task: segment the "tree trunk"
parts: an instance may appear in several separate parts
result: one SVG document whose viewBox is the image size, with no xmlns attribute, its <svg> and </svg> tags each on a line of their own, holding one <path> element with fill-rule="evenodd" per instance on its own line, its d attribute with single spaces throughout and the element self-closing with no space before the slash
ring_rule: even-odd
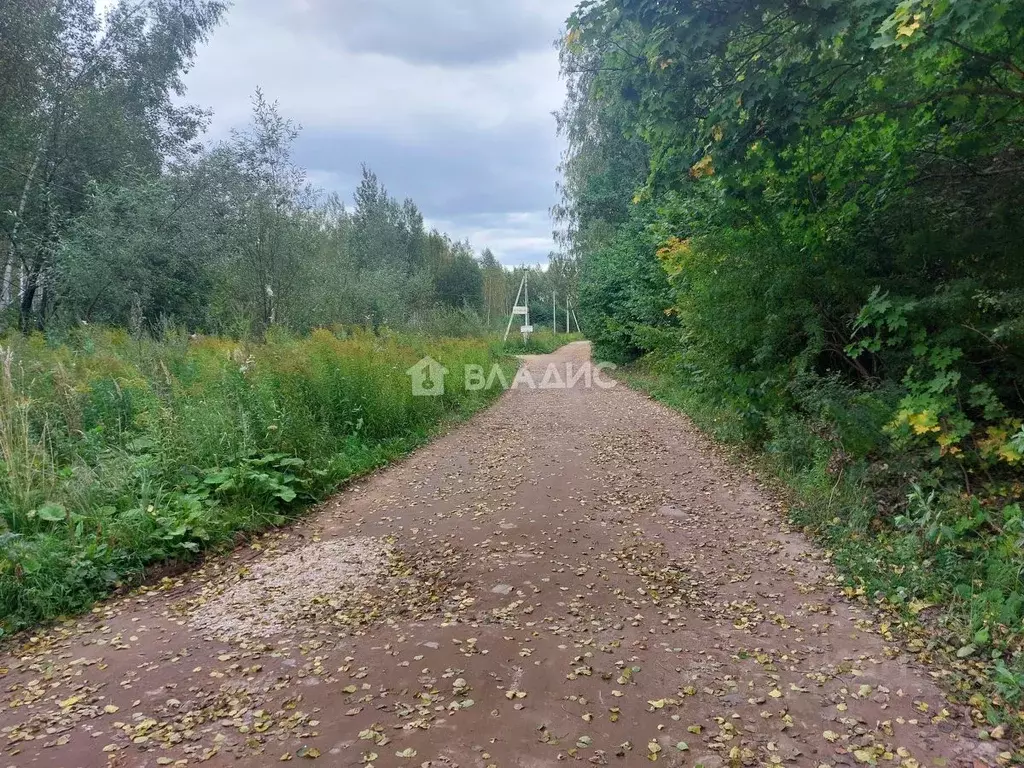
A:
<svg viewBox="0 0 1024 768">
<path fill-rule="evenodd" d="M 27 202 L 43 152 L 43 146 L 40 142 L 25 181 L 20 197 L 15 219 L 9 238 L 9 243 L 7 256 L 3 271 L 3 283 L 0 287 L 0 310 L 5 309 L 12 304 L 11 291 L 11 279 L 13 272 L 13 266 L 18 257 L 17 248 L 17 239 L 22 223 Z"/>
<path fill-rule="evenodd" d="M 22 333 L 29 333 L 32 329 L 33 305 L 38 285 L 41 264 L 37 261 L 24 275 L 21 291 L 21 297 L 19 313 L 19 328 Z"/>
<path fill-rule="evenodd" d="M 2 276 L 0 276 L 1 283 L 0 284 L 0 310 L 5 309 L 11 305 L 12 301 L 12 283 L 14 275 L 13 270 L 13 259 L 8 259 L 4 268 Z"/>
</svg>

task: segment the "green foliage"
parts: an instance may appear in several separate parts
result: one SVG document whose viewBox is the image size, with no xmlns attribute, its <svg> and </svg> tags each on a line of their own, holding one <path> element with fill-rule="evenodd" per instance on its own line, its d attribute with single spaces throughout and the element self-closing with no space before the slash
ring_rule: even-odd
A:
<svg viewBox="0 0 1024 768">
<path fill-rule="evenodd" d="M 547 330 L 541 330 L 530 334 L 528 340 L 524 343 L 521 335 L 512 333 L 507 340 L 495 348 L 506 354 L 525 355 L 532 355 L 549 354 L 571 342 L 581 340 L 582 336 L 574 334 L 555 334 Z"/>
<path fill-rule="evenodd" d="M 300 128 L 257 88 L 250 123 L 211 146 L 201 142 L 209 115 L 184 103 L 183 77 L 198 49 L 221 21 L 228 4 L 213 0 L 166 0 L 156 3 L 117 0 L 101 19 L 90 0 L 73 0 L 58 4 L 30 1 L 5 5 L 0 15 L 5 47 L 0 54 L 0 302 L 0 331 L 16 323 L 23 332 L 64 330 L 82 324 L 111 324 L 159 335 L 167 325 L 182 325 L 193 331 L 258 338 L 276 325 L 298 333 L 337 324 L 410 329 L 431 324 L 431 314 L 450 319 L 450 309 L 480 312 L 489 330 L 506 317 L 519 279 L 489 254 L 480 262 L 469 245 L 428 227 L 414 201 L 395 199 L 371 170 L 364 167 L 351 210 L 335 195 L 313 187 L 291 152 Z"/>
<path fill-rule="evenodd" d="M 164 166 L 185 160 L 196 150 L 195 139 L 204 120 L 202 111 L 179 103 L 176 97 L 183 92 L 182 77 L 200 45 L 218 24 L 227 6 L 214 0 L 170 0 L 158 3 L 115 2 L 102 20 L 96 13 L 92 0 L 71 0 L 59 4 L 34 2 L 5 4 L 2 14 L 6 54 L 0 56 L 0 122 L 5 138 L 0 157 L 0 310 L 13 303 L 12 283 L 17 282 L 19 323 L 24 331 L 44 321 L 57 302 L 53 283 L 61 263 L 62 242 L 93 185 L 115 183 L 141 172 L 156 178 Z M 9 32 L 14 57 L 7 55 Z"/>
<path fill-rule="evenodd" d="M 483 275 L 471 252 L 464 248 L 456 248 L 450 262 L 441 265 L 435 278 L 435 283 L 438 299 L 446 305 L 454 307 L 479 308 L 482 299 L 483 285 Z"/>
<path fill-rule="evenodd" d="M 617 363 L 624 363 L 656 348 L 670 330 L 677 326 L 671 314 L 672 298 L 662 270 L 654 254 L 655 237 L 646 226 L 650 216 L 638 211 L 621 225 L 612 239 L 583 260 L 580 281 L 580 320 L 594 344 L 594 353 L 598 358 Z"/>
<path fill-rule="evenodd" d="M 906 390 L 895 418 L 889 426 L 897 447 L 904 450 L 919 448 L 936 464 L 952 465 L 972 471 L 988 471 L 1020 466 L 1024 458 L 1018 447 L 1023 421 L 1010 412 L 997 393 L 998 379 L 993 377 L 987 382 L 983 371 L 978 371 L 963 348 L 956 345 L 961 335 L 957 331 L 934 335 L 915 314 L 918 305 L 916 301 L 892 299 L 876 290 L 857 318 L 853 328 L 863 336 L 847 348 L 853 359 L 868 353 L 878 356 L 891 349 L 910 358 L 902 382 Z"/>
<path fill-rule="evenodd" d="M 455 243 L 438 231 L 426 232 L 420 212 L 410 199 L 401 203 L 390 196 L 376 176 L 367 168 L 356 194 L 357 207 L 348 212 L 336 197 L 308 187 L 304 171 L 291 162 L 291 147 L 299 131 L 257 90 L 251 124 L 228 140 L 160 175 L 140 174 L 86 187 L 85 205 L 62 234 L 50 287 L 54 304 L 45 322 L 50 330 L 73 322 L 104 323 L 154 331 L 171 321 L 196 329 L 257 337 L 276 325 L 299 331 L 338 323 L 408 328 L 452 307 L 479 309 L 483 299 L 483 273 L 468 243 Z M 500 280 L 508 279 L 499 264 Z"/>
<path fill-rule="evenodd" d="M 558 121 L 568 145 L 559 215 L 568 252 L 580 255 L 587 332 L 601 352 L 621 361 L 644 357 L 634 380 L 689 413 L 718 437 L 756 450 L 796 491 L 795 517 L 828 541 L 841 568 L 869 594 L 882 591 L 898 604 L 943 603 L 946 640 L 972 657 L 986 657 L 1001 718 L 1021 695 L 1024 625 L 1019 512 L 1024 496 L 1024 237 L 1022 168 L 1024 77 L 1019 58 L 1024 40 L 1024 6 L 1001 1 L 861 0 L 854 2 L 587 0 L 570 19 L 561 55 L 569 96 Z"/>
<path fill-rule="evenodd" d="M 212 288 L 212 273 L 204 266 L 212 263 L 217 242 L 201 228 L 202 218 L 175 215 L 181 196 L 187 193 L 184 179 L 138 177 L 117 184 L 89 186 L 83 209 L 70 225 L 62 244 L 56 277 L 63 309 L 58 310 L 87 323 L 139 325 L 148 318 L 172 317 L 194 328 L 207 321 L 207 306 Z"/>
<path fill-rule="evenodd" d="M 63 340 L 12 336 L 5 341 L 0 391 L 0 533 L 0 629 L 7 631 L 88 607 L 97 598 L 141 578 L 153 563 L 190 560 L 206 549 L 233 546 L 237 536 L 292 521 L 309 502 L 323 497 L 349 478 L 376 467 L 422 441 L 442 421 L 467 414 L 486 404 L 498 391 L 470 391 L 454 376 L 443 397 L 414 397 L 405 371 L 428 353 L 454 371 L 469 363 L 489 369 L 503 357 L 485 338 L 466 340 L 339 331 L 320 331 L 299 339 L 277 330 L 257 344 L 168 332 L 163 342 L 119 331 L 75 330 Z"/>
<path fill-rule="evenodd" d="M 252 458 L 240 459 L 235 465 L 214 470 L 205 475 L 202 481 L 204 485 L 209 487 L 210 493 L 216 499 L 230 503 L 241 503 L 258 507 L 273 507 L 295 501 L 301 489 L 307 482 L 294 473 L 299 472 L 305 463 L 302 459 L 284 454 L 267 454 Z"/>
</svg>

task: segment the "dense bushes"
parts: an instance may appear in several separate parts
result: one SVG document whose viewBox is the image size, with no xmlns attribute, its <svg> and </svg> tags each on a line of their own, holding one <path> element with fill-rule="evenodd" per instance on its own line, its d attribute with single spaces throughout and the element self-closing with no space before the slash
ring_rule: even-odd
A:
<svg viewBox="0 0 1024 768">
<path fill-rule="evenodd" d="M 653 213 L 646 205 L 633 212 L 609 241 L 599 246 L 583 260 L 584 268 L 580 277 L 581 319 L 594 343 L 597 357 L 620 364 L 628 362 L 675 338 L 675 334 L 665 338 L 664 332 L 671 332 L 677 327 L 671 315 L 672 295 L 663 270 L 654 255 L 656 239 L 648 232 Z"/>
<path fill-rule="evenodd" d="M 794 515 L 826 538 L 846 572 L 866 594 L 883 593 L 909 615 L 942 604 L 943 643 L 962 664 L 979 663 L 996 693 L 973 705 L 975 719 L 1016 716 L 1024 699 L 1024 388 L 1024 120 L 1024 7 L 992 0 L 965 3 L 871 0 L 856 3 L 720 2 L 610 2 L 580 5 L 562 49 L 570 96 L 559 122 L 569 143 L 561 214 L 569 240 L 582 260 L 581 305 L 598 354 L 622 360 L 642 358 L 634 380 L 690 412 L 715 435 L 755 450 L 796 489 Z"/>
<path fill-rule="evenodd" d="M 548 354 L 571 342 L 583 339 L 580 335 L 560 333 L 556 334 L 546 330 L 541 330 L 531 334 L 525 344 L 520 334 L 516 333 L 510 334 L 509 339 L 500 345 L 495 347 L 495 352 L 499 351 L 510 354 L 521 354 L 525 355 Z"/>
<path fill-rule="evenodd" d="M 284 523 L 305 504 L 323 496 L 345 479 L 372 468 L 408 449 L 445 419 L 476 410 L 498 392 L 467 391 L 454 376 L 442 397 L 414 397 L 405 371 L 428 353 L 454 371 L 469 363 L 489 367 L 500 359 L 485 339 L 458 340 L 321 330 L 301 339 L 274 332 L 260 344 L 170 334 L 161 342 L 119 331 L 75 331 L 60 343 L 38 336 L 9 338 L 3 343 L 0 382 L 0 629 L 7 630 L 86 607 L 97 597 L 140 576 L 148 564 L 193 558 L 204 549 L 232 542 L 237 534 Z"/>
</svg>

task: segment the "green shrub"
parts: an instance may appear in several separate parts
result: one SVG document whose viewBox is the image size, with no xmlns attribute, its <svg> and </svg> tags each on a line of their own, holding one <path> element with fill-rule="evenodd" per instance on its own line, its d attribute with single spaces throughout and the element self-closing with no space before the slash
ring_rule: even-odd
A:
<svg viewBox="0 0 1024 768">
<path fill-rule="evenodd" d="M 566 344 L 583 339 L 582 335 L 561 333 L 557 334 L 547 330 L 540 330 L 531 334 L 525 344 L 520 334 L 510 334 L 508 340 L 494 346 L 495 351 L 500 351 L 508 354 L 525 355 L 550 354 Z"/>
</svg>

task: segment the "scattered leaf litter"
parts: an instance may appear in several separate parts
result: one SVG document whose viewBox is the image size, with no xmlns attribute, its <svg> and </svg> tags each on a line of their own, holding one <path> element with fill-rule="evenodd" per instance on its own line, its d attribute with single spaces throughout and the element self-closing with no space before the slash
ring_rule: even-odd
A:
<svg viewBox="0 0 1024 768">
<path fill-rule="evenodd" d="M 383 539 L 370 537 L 348 537 L 310 543 L 291 551 L 271 555 L 255 562 L 237 582 L 226 587 L 209 587 L 216 592 L 192 609 L 188 622 L 195 628 L 233 639 L 264 638 L 284 632 L 295 625 L 297 618 L 343 602 L 377 584 L 386 572 L 393 547 Z"/>
</svg>

